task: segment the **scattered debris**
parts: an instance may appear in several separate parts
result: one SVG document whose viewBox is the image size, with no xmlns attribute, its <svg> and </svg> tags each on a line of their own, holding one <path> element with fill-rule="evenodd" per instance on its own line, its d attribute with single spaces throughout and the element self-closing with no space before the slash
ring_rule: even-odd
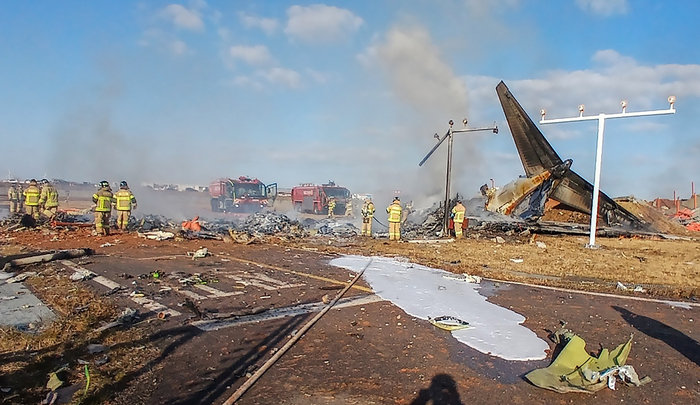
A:
<svg viewBox="0 0 700 405">
<path fill-rule="evenodd" d="M 47 252 L 41 252 L 4 257 L 0 258 L 0 266 L 5 266 L 9 263 L 11 267 L 19 267 L 33 264 L 42 263 L 58 260 L 77 258 L 90 255 L 94 252 L 90 249 L 85 248 L 83 249 L 75 249 Z"/>
<path fill-rule="evenodd" d="M 76 270 L 70 277 L 71 282 L 72 281 L 81 281 L 88 280 L 96 276 L 96 274 L 89 270 L 84 268 L 82 269 Z"/>
<path fill-rule="evenodd" d="M 550 366 L 540 369 L 536 369 L 525 375 L 526 379 L 536 386 L 562 393 L 573 392 L 594 393 L 608 386 L 615 390 L 615 381 L 618 377 L 624 384 L 638 386 L 650 381 L 649 377 L 640 380 L 632 367 L 625 364 L 631 349 L 632 337 L 625 343 L 621 344 L 613 350 L 602 349 L 597 358 L 588 354 L 585 348 L 586 342 L 580 337 L 563 327 L 553 334 L 555 342 L 564 346 Z"/>
<path fill-rule="evenodd" d="M 87 347 L 88 353 L 93 354 L 102 353 L 108 350 L 109 349 L 105 346 L 100 344 L 88 344 Z"/>
<path fill-rule="evenodd" d="M 453 280 L 463 281 L 469 283 L 473 283 L 477 284 L 481 283 L 482 279 L 482 277 L 474 275 L 464 274 L 451 274 L 449 275 L 443 275 L 443 278 Z"/>
<path fill-rule="evenodd" d="M 198 232 L 202 230 L 202 228 L 199 222 L 199 216 L 195 216 L 192 220 L 183 221 L 181 226 L 183 230 Z"/>
<path fill-rule="evenodd" d="M 174 238 L 175 234 L 171 232 L 159 231 L 152 231 L 150 232 L 140 233 L 139 231 L 138 236 L 141 237 L 153 240 L 161 241 L 170 239 Z"/>
<path fill-rule="evenodd" d="M 434 318 L 428 318 L 429 322 L 435 326 L 442 329 L 450 331 L 465 329 L 470 328 L 474 328 L 467 322 L 452 316 L 441 316 Z"/>
<path fill-rule="evenodd" d="M 9 283 L 13 283 L 25 281 L 27 278 L 32 277 L 37 275 L 37 273 L 33 271 L 28 271 L 30 272 L 25 272 L 17 275 L 13 277 L 7 279 L 5 282 L 9 284 Z"/>
<path fill-rule="evenodd" d="M 199 258 L 204 258 L 211 255 L 208 250 L 208 249 L 203 247 L 194 252 L 187 252 L 187 255 L 192 257 L 193 260 Z"/>
</svg>

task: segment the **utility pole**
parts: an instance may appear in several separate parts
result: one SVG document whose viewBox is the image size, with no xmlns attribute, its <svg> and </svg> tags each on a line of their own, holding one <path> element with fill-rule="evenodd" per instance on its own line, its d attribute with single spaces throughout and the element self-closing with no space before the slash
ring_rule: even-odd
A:
<svg viewBox="0 0 700 405">
<path fill-rule="evenodd" d="M 597 223 L 599 201 L 601 168 L 602 162 L 602 154 L 605 119 L 636 117 L 658 115 L 675 114 L 674 104 L 676 99 L 675 96 L 669 96 L 668 101 L 671 107 L 667 110 L 662 110 L 646 111 L 626 113 L 627 100 L 623 100 L 620 104 L 623 112 L 614 114 L 607 114 L 601 113 L 596 116 L 583 116 L 585 108 L 583 104 L 579 105 L 579 117 L 557 119 L 545 120 L 546 109 L 540 111 L 541 117 L 540 124 L 546 124 L 598 120 L 598 129 L 593 193 L 592 202 L 589 242 L 586 246 L 588 248 L 599 248 L 595 243 L 595 238 Z"/>
<path fill-rule="evenodd" d="M 455 133 L 473 132 L 480 131 L 491 131 L 496 135 L 498 132 L 498 128 L 495 122 L 492 127 L 467 128 L 468 121 L 465 117 L 462 121 L 464 126 L 464 129 L 453 129 L 454 124 L 453 120 L 449 120 L 449 128 L 445 135 L 441 137 L 436 133 L 434 134 L 434 138 L 438 139 L 438 142 L 420 162 L 418 166 L 422 166 L 438 147 L 448 138 L 446 177 L 443 226 L 443 236 L 448 235 L 449 221 L 449 212 L 448 210 L 450 198 L 451 174 L 452 157 L 453 137 Z"/>
</svg>

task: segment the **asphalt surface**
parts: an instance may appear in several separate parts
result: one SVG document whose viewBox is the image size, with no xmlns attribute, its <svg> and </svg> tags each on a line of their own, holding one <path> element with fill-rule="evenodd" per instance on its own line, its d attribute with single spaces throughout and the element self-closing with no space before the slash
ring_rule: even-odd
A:
<svg viewBox="0 0 700 405">
<path fill-rule="evenodd" d="M 641 376 L 650 376 L 653 382 L 640 387 L 619 386 L 615 391 L 606 389 L 595 394 L 561 394 L 537 388 L 522 378 L 526 372 L 548 365 L 552 357 L 542 361 L 514 362 L 484 354 L 456 341 L 448 332 L 436 328 L 425 320 L 412 318 L 389 302 L 378 300 L 361 280 L 347 295 L 342 307 L 330 311 L 285 354 L 237 403 L 244 404 L 582 404 L 595 403 L 684 404 L 700 403 L 700 352 L 698 307 L 685 308 L 655 301 L 638 301 L 501 283 L 485 283 L 482 292 L 489 300 L 526 316 L 525 325 L 543 339 L 564 320 L 569 328 L 586 340 L 588 352 L 597 353 L 601 347 L 613 348 L 635 334 L 629 362 Z M 134 374 L 112 404 L 221 404 L 284 344 L 354 276 L 351 272 L 328 265 L 331 255 L 270 245 L 231 245 L 208 242 L 209 257 L 194 259 L 166 244 L 101 248 L 98 254 L 75 264 L 101 276 L 85 282 L 99 292 L 108 295 L 122 306 L 133 308 L 154 318 L 159 315 L 164 319 L 154 324 L 151 341 L 160 347 L 162 355 Z"/>
</svg>

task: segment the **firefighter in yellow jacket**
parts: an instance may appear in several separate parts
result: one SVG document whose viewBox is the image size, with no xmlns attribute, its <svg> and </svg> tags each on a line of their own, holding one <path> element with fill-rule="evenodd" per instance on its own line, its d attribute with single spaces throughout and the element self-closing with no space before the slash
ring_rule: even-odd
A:
<svg viewBox="0 0 700 405">
<path fill-rule="evenodd" d="M 19 188 L 15 184 L 11 184 L 8 190 L 8 199 L 9 203 L 10 213 L 16 213 L 20 212 L 20 198 L 21 196 Z"/>
<path fill-rule="evenodd" d="M 389 215 L 388 214 L 389 230 L 389 240 L 400 240 L 400 230 L 402 215 L 402 209 L 399 197 L 394 197 L 393 203 L 388 207 L 387 207 L 386 211 Z"/>
<path fill-rule="evenodd" d="M 58 200 L 59 196 L 57 191 L 50 182 L 46 179 L 42 179 L 42 187 L 40 195 L 39 204 L 44 216 L 48 217 L 51 221 L 54 219 L 57 213 L 59 203 Z"/>
<path fill-rule="evenodd" d="M 372 236 L 372 223 L 375 211 L 374 203 L 369 198 L 364 201 L 361 213 L 362 213 L 362 221 L 361 236 Z"/>
<path fill-rule="evenodd" d="M 455 235 L 457 238 L 461 238 L 463 235 L 462 229 L 464 220 L 465 220 L 465 216 L 466 208 L 462 204 L 460 200 L 457 200 L 455 206 L 452 210 L 452 216 L 454 225 Z"/>
<path fill-rule="evenodd" d="M 102 235 L 104 236 L 109 235 L 109 223 L 113 200 L 113 194 L 110 186 L 107 181 L 102 181 L 99 183 L 100 189 L 92 196 L 92 201 L 96 204 L 95 211 L 95 228 L 98 235 Z"/>
<path fill-rule="evenodd" d="M 132 209 L 137 209 L 137 202 L 126 181 L 122 181 L 120 184 L 120 190 L 114 194 L 114 207 L 117 211 L 117 227 L 122 230 L 126 230 L 128 225 Z"/>
<path fill-rule="evenodd" d="M 331 197 L 328 202 L 328 218 L 334 218 L 334 211 L 336 207 L 336 201 L 334 197 Z"/>
<path fill-rule="evenodd" d="M 40 193 L 37 183 L 36 179 L 31 179 L 29 185 L 23 192 L 25 209 L 27 214 L 38 220 L 40 215 L 39 205 Z"/>
</svg>

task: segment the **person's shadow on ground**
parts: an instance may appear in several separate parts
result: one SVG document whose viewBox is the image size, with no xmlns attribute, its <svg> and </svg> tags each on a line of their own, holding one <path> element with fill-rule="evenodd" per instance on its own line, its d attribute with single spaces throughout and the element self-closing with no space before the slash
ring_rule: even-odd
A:
<svg viewBox="0 0 700 405">
<path fill-rule="evenodd" d="M 622 307 L 614 306 L 612 308 L 619 312 L 625 321 L 641 332 L 650 337 L 660 340 L 664 342 L 700 367 L 700 343 L 674 328 L 654 319 L 641 315 L 636 314 Z"/>
<path fill-rule="evenodd" d="M 430 386 L 426 389 L 421 389 L 417 397 L 412 401 L 410 405 L 426 405 L 430 403 L 432 405 L 465 405 L 460 399 L 455 380 L 450 375 L 444 374 L 438 374 L 433 377 Z"/>
</svg>

